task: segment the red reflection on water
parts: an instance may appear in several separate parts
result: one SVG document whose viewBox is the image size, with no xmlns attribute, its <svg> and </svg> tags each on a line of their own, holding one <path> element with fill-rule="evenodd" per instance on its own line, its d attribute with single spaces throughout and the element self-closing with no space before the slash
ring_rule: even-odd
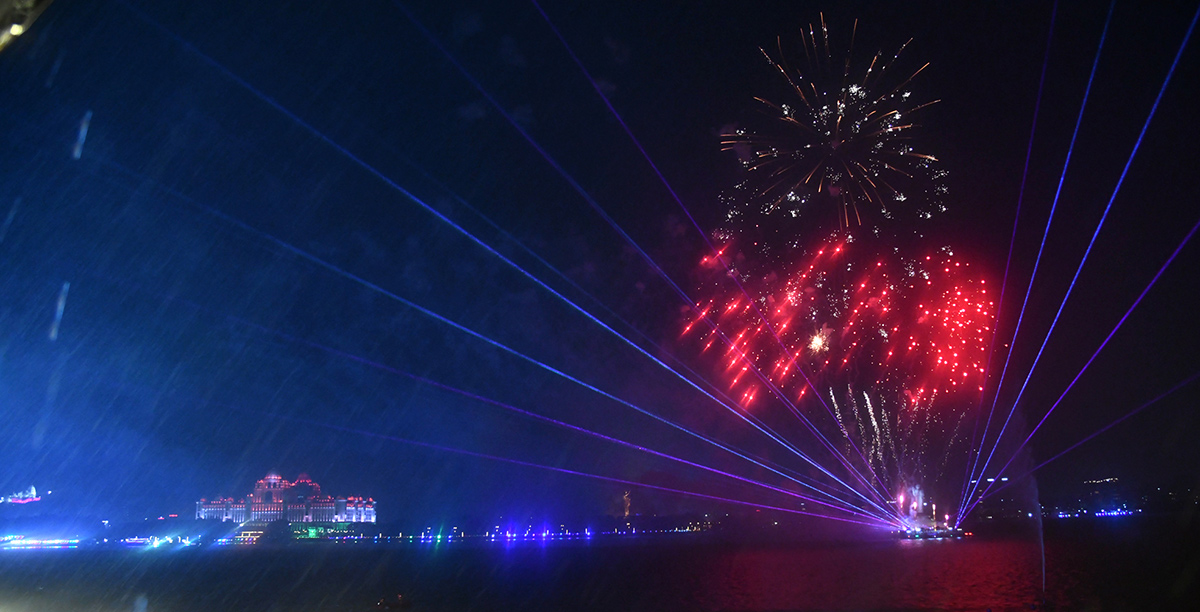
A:
<svg viewBox="0 0 1200 612">
<path fill-rule="evenodd" d="M 844 544 L 738 551 L 717 557 L 697 575 L 693 591 L 695 608 L 712 610 L 873 609 L 1029 609 L 1029 604 L 1041 598 L 1041 558 L 1037 544 L 1029 542 L 961 540 L 916 540 L 848 545 Z"/>
</svg>

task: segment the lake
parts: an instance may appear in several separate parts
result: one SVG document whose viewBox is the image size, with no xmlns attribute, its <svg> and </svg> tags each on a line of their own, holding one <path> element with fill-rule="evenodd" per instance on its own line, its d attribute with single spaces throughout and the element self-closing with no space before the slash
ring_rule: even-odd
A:
<svg viewBox="0 0 1200 612">
<path fill-rule="evenodd" d="M 983 535 L 957 540 L 897 540 L 877 538 L 834 542 L 737 542 L 726 536 L 682 535 L 638 538 L 614 536 L 543 544 L 469 542 L 435 545 L 295 545 L 281 548 L 221 547 L 168 551 L 132 550 L 10 551 L 0 556 L 0 609 L 4 611 L 97 610 L 199 611 L 204 610 L 371 610 L 378 599 L 403 592 L 414 610 L 470 610 L 1029 610 L 1042 599 L 1042 554 L 1037 535 Z M 1178 529 L 1174 518 L 1121 517 L 1048 523 L 1045 536 L 1046 604 L 1037 609 L 1078 610 L 1140 610 L 1195 609 L 1200 552 L 1195 531 Z"/>
</svg>

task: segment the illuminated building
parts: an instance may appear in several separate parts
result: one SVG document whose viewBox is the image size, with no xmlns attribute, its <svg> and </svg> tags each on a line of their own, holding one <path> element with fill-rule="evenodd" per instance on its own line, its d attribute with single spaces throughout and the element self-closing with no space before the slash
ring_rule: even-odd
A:
<svg viewBox="0 0 1200 612">
<path fill-rule="evenodd" d="M 14 493 L 10 495 L 0 497 L 0 504 L 6 503 L 17 504 L 23 504 L 40 501 L 41 497 L 38 495 L 35 487 L 31 486 L 24 491 Z"/>
<path fill-rule="evenodd" d="M 355 497 L 334 497 L 322 495 L 320 485 L 312 481 L 307 475 L 301 474 L 293 483 L 272 472 L 256 483 L 253 492 L 245 499 L 222 498 L 211 500 L 202 499 L 196 503 L 196 519 L 230 521 L 241 523 L 285 520 L 289 522 L 337 522 L 374 523 L 376 519 L 374 499 Z"/>
</svg>

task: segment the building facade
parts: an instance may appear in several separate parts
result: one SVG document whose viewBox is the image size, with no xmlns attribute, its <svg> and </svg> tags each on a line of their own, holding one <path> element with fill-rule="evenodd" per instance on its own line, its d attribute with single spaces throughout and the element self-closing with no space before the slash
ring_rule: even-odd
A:
<svg viewBox="0 0 1200 612">
<path fill-rule="evenodd" d="M 339 522 L 376 523 L 375 504 L 372 498 L 352 497 L 334 497 L 322 494 L 320 486 L 303 473 L 293 483 L 272 472 L 256 483 L 253 492 L 244 499 L 222 498 L 210 500 L 202 499 L 196 503 L 196 519 L 201 520 L 216 520 L 238 522 L 266 522 L 284 520 L 291 522 Z"/>
</svg>

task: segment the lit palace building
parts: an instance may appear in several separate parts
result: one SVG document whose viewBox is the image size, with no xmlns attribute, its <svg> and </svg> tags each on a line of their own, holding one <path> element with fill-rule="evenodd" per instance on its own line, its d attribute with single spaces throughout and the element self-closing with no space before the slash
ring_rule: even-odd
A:
<svg viewBox="0 0 1200 612">
<path fill-rule="evenodd" d="M 373 499 L 357 497 L 333 497 L 321 494 L 321 487 L 303 473 L 292 483 L 273 472 L 256 482 L 252 495 L 239 501 L 231 498 L 198 501 L 196 505 L 196 519 L 201 520 L 216 520 L 239 522 L 266 522 L 284 520 L 291 522 L 335 522 L 372 523 L 376 522 L 375 503 Z"/>
</svg>

